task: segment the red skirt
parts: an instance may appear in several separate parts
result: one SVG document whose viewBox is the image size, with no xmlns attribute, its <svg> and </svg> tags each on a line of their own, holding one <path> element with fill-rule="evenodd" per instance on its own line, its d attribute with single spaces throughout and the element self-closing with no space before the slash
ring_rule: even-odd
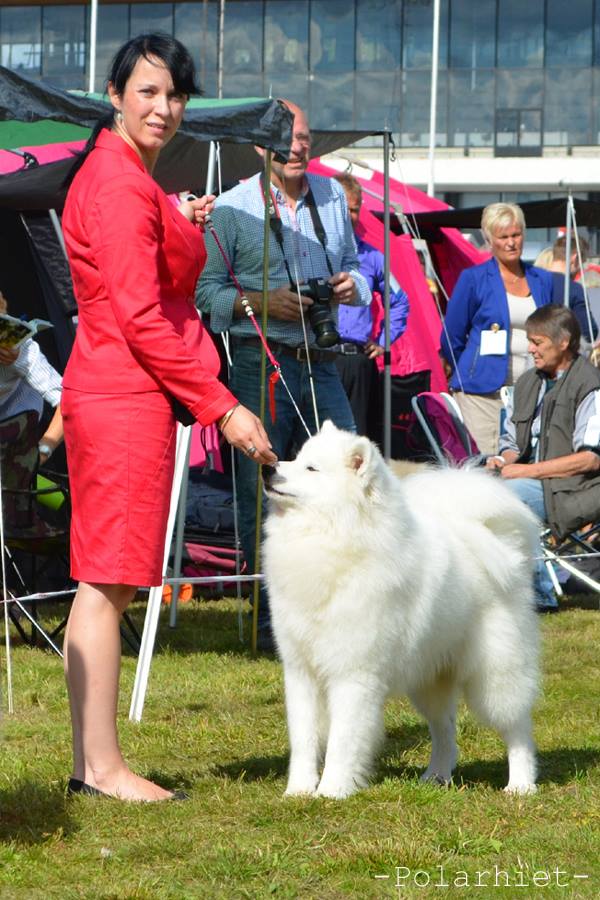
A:
<svg viewBox="0 0 600 900">
<path fill-rule="evenodd" d="M 71 532 L 71 576 L 78 581 L 116 585 L 151 586 L 161 584 L 166 529 L 174 467 L 176 426 L 169 400 L 160 391 L 129 394 L 96 394 L 64 388 L 61 400 L 67 455 L 72 509 Z"/>
</svg>

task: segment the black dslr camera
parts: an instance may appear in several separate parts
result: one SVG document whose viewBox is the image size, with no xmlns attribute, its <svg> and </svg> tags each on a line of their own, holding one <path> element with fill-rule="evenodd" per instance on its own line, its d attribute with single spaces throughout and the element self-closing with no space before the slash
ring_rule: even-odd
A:
<svg viewBox="0 0 600 900">
<path fill-rule="evenodd" d="M 299 291 L 301 296 L 310 297 L 314 302 L 308 309 L 308 315 L 310 324 L 315 335 L 317 345 L 321 348 L 328 348 L 340 342 L 340 338 L 333 318 L 330 304 L 333 297 L 333 289 L 329 282 L 322 278 L 311 278 L 304 284 L 293 284 L 289 286 L 292 291 Z"/>
</svg>

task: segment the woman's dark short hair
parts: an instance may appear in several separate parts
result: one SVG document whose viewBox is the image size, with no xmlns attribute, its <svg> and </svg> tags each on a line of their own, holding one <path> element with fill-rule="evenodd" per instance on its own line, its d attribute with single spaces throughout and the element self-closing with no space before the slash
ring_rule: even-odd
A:
<svg viewBox="0 0 600 900">
<path fill-rule="evenodd" d="M 581 333 L 579 322 L 571 310 L 564 306 L 550 304 L 538 308 L 528 317 L 525 324 L 527 335 L 540 334 L 549 338 L 554 345 L 568 338 L 568 349 L 575 355 L 579 352 Z"/>
<path fill-rule="evenodd" d="M 165 65 L 171 75 L 176 92 L 189 95 L 200 93 L 196 80 L 195 66 L 189 51 L 180 41 L 165 33 L 156 32 L 139 35 L 129 40 L 117 51 L 110 65 L 107 81 L 112 84 L 118 95 L 122 95 L 129 79 L 141 56 L 151 62 L 155 58 Z"/>
</svg>

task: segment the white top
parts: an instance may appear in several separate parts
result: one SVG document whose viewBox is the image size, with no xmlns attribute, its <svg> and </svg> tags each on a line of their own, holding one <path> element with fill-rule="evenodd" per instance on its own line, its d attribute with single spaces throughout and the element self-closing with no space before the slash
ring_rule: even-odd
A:
<svg viewBox="0 0 600 900">
<path fill-rule="evenodd" d="M 63 380 L 60 375 L 51 365 L 34 339 L 28 338 L 20 345 L 18 358 L 13 364 L 6 366 L 0 365 L 0 421 L 10 418 L 28 410 L 35 410 L 40 417 L 43 407 L 43 399 L 54 407 L 59 405 Z"/>
<path fill-rule="evenodd" d="M 526 319 L 536 310 L 536 304 L 531 294 L 525 297 L 513 295 L 507 291 L 507 297 L 511 327 L 510 334 L 508 371 L 506 385 L 513 385 L 524 372 L 531 367 L 531 359 L 527 349 L 528 343 L 525 327 Z"/>
</svg>

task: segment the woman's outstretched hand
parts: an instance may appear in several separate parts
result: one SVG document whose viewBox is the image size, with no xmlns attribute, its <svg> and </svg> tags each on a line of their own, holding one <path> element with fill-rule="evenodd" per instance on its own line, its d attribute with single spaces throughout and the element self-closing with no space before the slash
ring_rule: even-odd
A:
<svg viewBox="0 0 600 900">
<path fill-rule="evenodd" d="M 253 460 L 258 464 L 273 465 L 277 464 L 277 457 L 273 451 L 267 434 L 259 418 L 244 406 L 238 404 L 221 428 L 221 432 L 228 442 Z"/>
</svg>

